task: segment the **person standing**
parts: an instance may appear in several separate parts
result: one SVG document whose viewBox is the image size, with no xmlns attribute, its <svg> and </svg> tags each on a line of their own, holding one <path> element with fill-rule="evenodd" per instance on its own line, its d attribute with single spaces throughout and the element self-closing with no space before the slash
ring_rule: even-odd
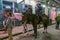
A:
<svg viewBox="0 0 60 40">
<path fill-rule="evenodd" d="M 12 31 L 12 21 L 11 17 L 8 17 L 8 26 L 7 31 L 9 36 L 9 40 L 13 40 Z"/>
<path fill-rule="evenodd" d="M 59 29 L 60 19 L 60 14 L 57 14 L 59 15 L 55 18 L 56 20 L 56 29 Z"/>
<path fill-rule="evenodd" d="M 12 32 L 12 28 L 13 26 L 12 21 L 13 21 L 11 17 L 12 17 L 12 13 L 10 13 L 8 12 L 7 24 L 6 23 L 7 27 L 7 31 L 9 38 L 7 39 L 12 40 L 13 40 Z"/>
</svg>

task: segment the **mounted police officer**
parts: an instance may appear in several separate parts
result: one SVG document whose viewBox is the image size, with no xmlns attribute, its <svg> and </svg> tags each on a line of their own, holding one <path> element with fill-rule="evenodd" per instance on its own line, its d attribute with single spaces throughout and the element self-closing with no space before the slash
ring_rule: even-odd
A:
<svg viewBox="0 0 60 40">
<path fill-rule="evenodd" d="M 31 10 L 30 7 L 28 12 L 25 13 L 27 14 L 23 14 L 24 16 L 23 17 L 23 21 L 26 21 L 26 23 L 31 24 L 33 25 L 34 35 L 35 38 L 37 38 L 37 25 L 38 21 L 36 20 L 38 20 L 36 14 L 32 14 L 32 8 Z"/>
<path fill-rule="evenodd" d="M 41 3 L 38 3 L 36 6 L 36 10 L 35 8 L 36 12 L 36 16 L 37 15 L 39 19 L 39 23 L 41 23 L 42 19 L 42 10 Z"/>
<path fill-rule="evenodd" d="M 11 17 L 12 17 L 12 12 L 11 14 L 8 10 L 7 15 L 8 17 L 5 21 L 6 31 L 7 31 L 9 36 L 9 40 L 13 40 L 12 33 L 12 28 L 13 26 L 12 21 L 13 21 Z"/>
</svg>

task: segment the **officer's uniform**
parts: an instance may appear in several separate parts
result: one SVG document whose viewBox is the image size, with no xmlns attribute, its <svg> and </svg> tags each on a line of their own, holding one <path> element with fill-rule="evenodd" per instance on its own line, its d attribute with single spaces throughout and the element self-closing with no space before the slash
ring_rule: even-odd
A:
<svg viewBox="0 0 60 40">
<path fill-rule="evenodd" d="M 42 9 L 41 5 L 39 6 L 37 6 L 35 10 L 36 12 L 36 14 L 39 19 L 39 24 L 42 20 Z"/>
</svg>

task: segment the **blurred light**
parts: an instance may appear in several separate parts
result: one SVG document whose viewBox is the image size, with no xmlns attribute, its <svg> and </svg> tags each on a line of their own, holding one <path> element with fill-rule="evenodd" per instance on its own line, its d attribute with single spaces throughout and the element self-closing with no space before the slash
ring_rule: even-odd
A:
<svg viewBox="0 0 60 40">
<path fill-rule="evenodd" d="M 31 2 L 30 0 L 30 5 L 35 6 L 36 6 L 36 2 L 32 0 Z"/>
<path fill-rule="evenodd" d="M 52 9 L 57 9 L 55 7 Z"/>
<path fill-rule="evenodd" d="M 32 0 L 30 1 L 30 5 L 32 5 L 32 13 L 35 14 L 35 11 L 36 1 Z"/>
<path fill-rule="evenodd" d="M 17 0 L 17 3 L 21 2 L 23 0 Z"/>
<path fill-rule="evenodd" d="M 25 4 L 29 4 L 30 3 L 29 0 L 25 0 Z"/>
<path fill-rule="evenodd" d="M 49 5 L 48 8 L 50 8 Z"/>
<path fill-rule="evenodd" d="M 11 7 L 10 6 L 6 6 L 7 9 L 11 9 Z"/>
<path fill-rule="evenodd" d="M 50 3 L 49 1 L 48 4 Z"/>
<path fill-rule="evenodd" d="M 47 5 L 43 5 L 41 6 L 45 8 L 46 6 Z"/>
<path fill-rule="evenodd" d="M 53 3 L 52 6 L 55 6 Z"/>
</svg>

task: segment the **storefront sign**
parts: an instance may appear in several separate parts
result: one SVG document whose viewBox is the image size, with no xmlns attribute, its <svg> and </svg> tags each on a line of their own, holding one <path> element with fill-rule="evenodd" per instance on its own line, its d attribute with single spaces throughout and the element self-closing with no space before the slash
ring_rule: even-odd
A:
<svg viewBox="0 0 60 40">
<path fill-rule="evenodd" d="M 20 21 L 22 20 L 22 13 L 14 13 L 14 17 Z"/>
<path fill-rule="evenodd" d="M 4 7 L 7 9 L 11 9 L 11 7 L 9 6 Z"/>
</svg>

